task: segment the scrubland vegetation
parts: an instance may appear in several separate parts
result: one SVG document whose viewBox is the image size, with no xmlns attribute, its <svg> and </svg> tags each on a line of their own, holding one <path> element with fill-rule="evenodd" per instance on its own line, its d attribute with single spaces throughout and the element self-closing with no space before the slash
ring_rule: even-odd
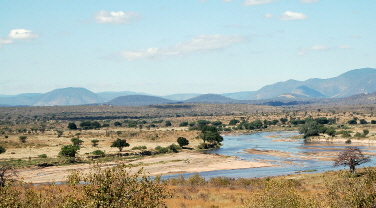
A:
<svg viewBox="0 0 376 208">
<path fill-rule="evenodd" d="M 114 161 L 121 163 L 143 157 L 186 151 L 197 151 L 210 148 L 220 148 L 223 134 L 241 134 L 261 131 L 294 130 L 299 131 L 306 140 L 323 139 L 327 141 L 353 142 L 362 141 L 370 142 L 376 139 L 376 119 L 373 106 L 298 106 L 286 108 L 247 105 L 175 104 L 167 105 L 136 107 L 92 106 L 0 108 L 0 163 L 3 167 L 0 207 L 161 207 L 165 206 L 172 207 L 373 207 L 375 199 L 374 181 L 376 172 L 373 168 L 359 169 L 356 173 L 342 172 L 333 172 L 253 179 L 236 179 L 219 177 L 206 180 L 199 175 L 194 175 L 188 178 L 180 177 L 163 181 L 158 178 L 150 178 L 141 171 L 131 172 L 129 167 L 124 164 L 105 169 L 94 166 L 90 173 L 73 173 L 68 177 L 66 185 L 42 185 L 34 186 L 23 182 L 16 175 L 14 170 L 29 168 L 77 164 L 90 164 Z"/>
</svg>

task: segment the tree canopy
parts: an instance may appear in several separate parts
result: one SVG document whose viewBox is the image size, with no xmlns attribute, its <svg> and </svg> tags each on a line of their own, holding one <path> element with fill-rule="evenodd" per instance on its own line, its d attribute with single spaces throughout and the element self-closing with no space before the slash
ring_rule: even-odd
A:
<svg viewBox="0 0 376 208">
<path fill-rule="evenodd" d="M 342 151 L 334 161 L 334 166 L 338 166 L 342 165 L 351 167 L 350 168 L 350 172 L 352 173 L 355 173 L 355 167 L 359 165 L 370 161 L 370 157 L 364 156 L 360 149 L 357 147 L 346 147 L 344 151 Z"/>
<path fill-rule="evenodd" d="M 116 147 L 120 150 L 118 151 L 123 151 L 121 150 L 125 147 L 127 147 L 131 145 L 125 141 L 127 140 L 125 139 L 116 138 L 118 139 L 113 142 L 112 143 L 110 147 Z"/>
</svg>

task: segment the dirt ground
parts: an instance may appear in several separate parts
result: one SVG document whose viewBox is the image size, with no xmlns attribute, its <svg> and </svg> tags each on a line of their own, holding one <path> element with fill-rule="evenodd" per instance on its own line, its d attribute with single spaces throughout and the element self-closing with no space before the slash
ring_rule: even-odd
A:
<svg viewBox="0 0 376 208">
<path fill-rule="evenodd" d="M 173 154 L 168 154 L 152 157 L 153 156 L 143 158 L 138 160 L 130 161 L 124 163 L 138 165 L 132 170 L 136 171 L 143 167 L 145 172 L 151 175 L 151 176 L 201 172 L 219 170 L 241 169 L 246 168 L 269 167 L 274 165 L 262 162 L 256 162 L 237 160 L 237 158 L 210 154 L 204 154 L 193 151 L 185 150 L 181 152 Z M 85 172 L 89 172 L 92 165 L 88 164 L 75 164 L 77 165 L 59 166 L 53 166 L 42 168 L 23 169 L 18 172 L 18 177 L 22 178 L 25 182 L 38 183 L 54 182 L 65 181 L 66 177 L 74 170 Z M 100 165 L 104 168 L 119 164 L 116 162 L 111 162 Z"/>
</svg>

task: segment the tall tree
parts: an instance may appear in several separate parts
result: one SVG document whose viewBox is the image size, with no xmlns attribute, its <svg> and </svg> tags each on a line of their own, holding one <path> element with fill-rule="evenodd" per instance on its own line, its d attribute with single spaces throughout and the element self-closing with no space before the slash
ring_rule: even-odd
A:
<svg viewBox="0 0 376 208">
<path fill-rule="evenodd" d="M 120 153 L 124 147 L 127 147 L 131 145 L 125 141 L 127 140 L 125 139 L 116 138 L 118 139 L 113 142 L 112 143 L 110 147 L 116 147 L 119 149 Z"/>
</svg>

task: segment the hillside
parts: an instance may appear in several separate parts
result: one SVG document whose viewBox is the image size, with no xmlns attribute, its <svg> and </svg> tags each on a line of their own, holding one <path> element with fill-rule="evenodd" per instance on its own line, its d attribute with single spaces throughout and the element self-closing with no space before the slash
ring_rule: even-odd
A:
<svg viewBox="0 0 376 208">
<path fill-rule="evenodd" d="M 110 105 L 119 106 L 137 106 L 154 105 L 159 104 L 174 103 L 172 102 L 174 101 L 163 98 L 155 96 L 139 95 L 130 95 L 126 96 L 121 96 L 114 99 L 106 103 L 106 104 Z"/>
<path fill-rule="evenodd" d="M 125 91 L 117 92 L 108 91 L 106 92 L 100 92 L 95 94 L 99 95 L 102 99 L 103 98 L 105 102 L 107 102 L 113 99 L 121 96 L 134 95 L 147 95 L 146 93 L 142 93 L 129 91 Z"/>
<path fill-rule="evenodd" d="M 183 102 L 188 103 L 214 103 L 218 104 L 223 103 L 229 104 L 230 103 L 237 103 L 237 100 L 231 98 L 216 94 L 203 94 L 205 95 L 200 95 L 196 97 L 189 99 L 188 99 Z"/>
<path fill-rule="evenodd" d="M 376 69 L 370 68 L 365 68 L 363 69 L 356 69 L 352 70 L 333 78 L 325 79 L 321 79 L 315 78 L 304 81 L 290 80 L 284 82 L 280 82 L 270 85 L 268 85 L 253 93 L 250 93 L 248 99 L 252 100 L 273 98 L 278 97 L 285 94 L 290 94 L 294 95 L 297 91 L 300 96 L 317 98 L 321 97 L 332 98 L 340 98 L 362 93 L 373 93 L 376 89 Z"/>
<path fill-rule="evenodd" d="M 34 105 L 35 106 L 56 106 L 77 105 L 82 105 L 91 104 L 102 103 L 104 100 L 100 97 L 94 93 L 84 88 L 74 88 L 73 87 L 69 88 L 57 89 L 42 95 L 39 99 Z"/>
</svg>

